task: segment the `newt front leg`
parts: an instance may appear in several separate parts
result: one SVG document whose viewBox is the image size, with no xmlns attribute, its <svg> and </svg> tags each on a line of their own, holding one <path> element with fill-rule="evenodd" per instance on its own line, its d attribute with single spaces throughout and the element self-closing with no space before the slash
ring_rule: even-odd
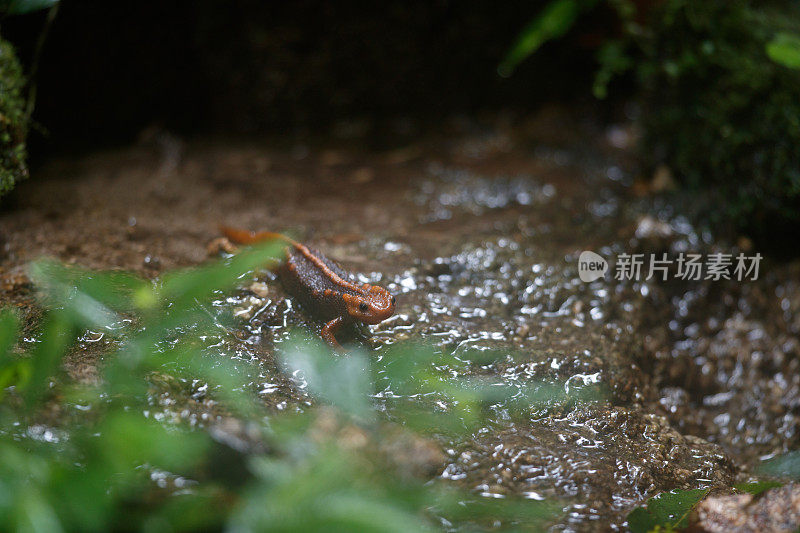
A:
<svg viewBox="0 0 800 533">
<path fill-rule="evenodd" d="M 331 347 L 340 352 L 344 352 L 344 348 L 339 344 L 335 337 L 335 334 L 343 322 L 343 318 L 340 316 L 326 323 L 321 330 L 321 336 Z"/>
</svg>

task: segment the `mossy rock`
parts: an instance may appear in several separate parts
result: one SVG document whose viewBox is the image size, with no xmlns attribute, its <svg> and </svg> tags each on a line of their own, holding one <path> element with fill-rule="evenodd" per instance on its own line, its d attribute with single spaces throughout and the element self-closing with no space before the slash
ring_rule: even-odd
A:
<svg viewBox="0 0 800 533">
<path fill-rule="evenodd" d="M 28 170 L 26 162 L 26 147 L 25 143 L 28 123 L 25 106 L 24 91 L 25 79 L 14 49 L 10 43 L 0 38 L 0 196 L 11 190 L 17 182 L 28 176 Z"/>
<path fill-rule="evenodd" d="M 716 225 L 726 225 L 738 231 L 758 235 L 768 234 L 778 227 L 800 227 L 800 70 L 779 64 L 770 59 L 766 51 L 767 45 L 780 31 L 800 35 L 800 9 L 796 2 L 752 2 L 744 0 L 670 0 L 654 13 L 652 32 L 644 47 L 645 59 L 638 70 L 644 90 L 643 112 L 646 152 L 654 157 L 654 164 L 666 163 L 690 189 L 713 191 L 716 204 L 710 221 Z"/>
</svg>

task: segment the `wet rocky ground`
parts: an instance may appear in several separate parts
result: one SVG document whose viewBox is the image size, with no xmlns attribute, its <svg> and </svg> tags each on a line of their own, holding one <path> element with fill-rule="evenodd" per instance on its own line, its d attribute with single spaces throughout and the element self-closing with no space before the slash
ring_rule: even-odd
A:
<svg viewBox="0 0 800 533">
<path fill-rule="evenodd" d="M 389 345 L 419 340 L 465 359 L 488 350 L 501 356 L 459 371 L 464 375 L 484 375 L 521 389 L 533 383 L 555 384 L 573 390 L 600 386 L 605 398 L 573 409 L 542 412 L 522 422 L 506 420 L 506 405 L 491 406 L 496 420 L 465 441 L 439 443 L 447 459 L 437 475 L 488 497 L 508 495 L 565 500 L 568 519 L 554 530 L 624 529 L 625 514 L 649 496 L 675 488 L 726 487 L 746 477 L 758 462 L 800 446 L 800 263 L 762 262 L 758 281 L 615 280 L 613 273 L 587 284 L 579 279 L 577 265 L 580 251 L 592 250 L 612 261 L 622 253 L 757 253 L 746 239 L 734 245 L 716 240 L 713 231 L 696 229 L 671 200 L 652 194 L 653 183 L 636 175 L 630 151 L 636 132 L 626 125 L 602 128 L 557 111 L 517 121 L 456 119 L 435 137 L 401 136 L 402 142 L 368 150 L 356 124 L 342 124 L 331 136 L 311 143 L 281 139 L 186 142 L 159 131 L 127 149 L 52 160 L 6 202 L 0 216 L 2 301 L 22 308 L 35 321 L 36 309 L 23 265 L 42 254 L 93 268 L 123 268 L 154 278 L 169 268 L 199 264 L 215 253 L 219 224 L 285 232 L 312 244 L 372 282 L 383 284 L 398 296 L 398 313 L 358 341 L 380 358 Z M 275 372 L 273 352 L 295 327 L 317 328 L 267 273 L 215 305 L 232 311 L 242 325 L 230 353 L 263 362 L 259 396 L 276 409 L 304 409 L 309 397 Z M 214 418 L 213 406 L 194 390 L 153 401 L 157 409 L 200 419 Z M 87 336 L 66 369 L 74 379 L 94 379 L 98 351 Z"/>
</svg>

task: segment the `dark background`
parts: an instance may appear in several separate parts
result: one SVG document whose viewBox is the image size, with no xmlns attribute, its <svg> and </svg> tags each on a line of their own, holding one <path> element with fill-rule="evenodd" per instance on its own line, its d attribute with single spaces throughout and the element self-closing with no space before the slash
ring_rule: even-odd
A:
<svg viewBox="0 0 800 533">
<path fill-rule="evenodd" d="M 130 142 L 145 128 L 155 125 L 183 135 L 273 132 L 297 135 L 319 134 L 342 118 L 365 117 L 378 124 L 409 117 L 431 126 L 450 114 L 502 109 L 530 110 L 547 101 L 581 100 L 593 107 L 589 89 L 595 68 L 591 49 L 614 29 L 614 16 L 601 10 L 592 17 L 583 17 L 569 39 L 545 47 L 508 78 L 498 76 L 496 68 L 522 29 L 545 3 L 540 1 L 479 2 L 428 1 L 394 1 L 373 3 L 300 1 L 292 2 L 229 1 L 113 2 L 64 0 L 50 29 L 38 67 L 37 128 L 30 141 L 34 159 L 46 153 Z M 30 69 L 36 41 L 48 14 L 41 12 L 3 20 L 3 35 L 15 44 L 26 67 Z"/>
</svg>

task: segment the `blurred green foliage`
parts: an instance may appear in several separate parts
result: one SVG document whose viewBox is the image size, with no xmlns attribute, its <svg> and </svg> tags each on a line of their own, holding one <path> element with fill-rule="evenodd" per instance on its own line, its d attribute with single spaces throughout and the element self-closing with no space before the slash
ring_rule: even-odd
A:
<svg viewBox="0 0 800 533">
<path fill-rule="evenodd" d="M 757 470 L 759 474 L 796 480 L 800 480 L 800 450 L 795 450 L 773 458 L 761 464 Z"/>
<path fill-rule="evenodd" d="M 800 4 L 789 0 L 758 2 L 750 0 L 667 0 L 663 2 L 634 2 L 630 0 L 607 0 L 606 5 L 616 10 L 622 32 L 610 35 L 597 50 L 598 67 L 593 90 L 598 99 L 606 96 L 612 79 L 628 71 L 634 74 L 644 133 L 642 156 L 652 165 L 666 164 L 689 190 L 712 191 L 714 205 L 709 221 L 762 236 L 777 224 L 800 225 L 800 31 Z M 501 66 L 515 65 L 526 55 L 534 52 L 544 40 L 560 36 L 574 23 L 578 6 L 588 14 L 594 2 L 575 3 L 564 0 L 553 0 L 523 32 Z"/>
<path fill-rule="evenodd" d="M 52 7 L 59 2 L 56 0 L 0 0 L 0 15 L 21 15 Z"/>
<path fill-rule="evenodd" d="M 647 533 L 655 531 L 668 532 L 679 530 L 688 527 L 687 519 L 692 509 L 709 494 L 709 489 L 694 489 L 673 491 L 660 494 L 649 499 L 645 506 L 634 509 L 627 517 L 628 525 L 632 533 Z"/>
<path fill-rule="evenodd" d="M 747 493 L 756 496 L 762 494 L 768 490 L 782 486 L 782 483 L 775 481 L 753 481 L 755 482 L 742 483 L 734 485 L 733 488 L 740 493 Z"/>
<path fill-rule="evenodd" d="M 208 304 L 276 254 L 275 247 L 258 247 L 209 266 L 170 273 L 153 282 L 118 272 L 93 272 L 43 260 L 31 266 L 31 276 L 47 308 L 34 339 L 19 339 L 20 321 L 8 310 L 0 314 L 0 376 L 3 398 L 0 408 L 0 529 L 22 531 L 97 531 L 114 530 L 169 531 L 207 530 L 256 531 L 437 531 L 445 523 L 475 527 L 500 523 L 516 528 L 537 529 L 555 516 L 553 503 L 510 499 L 487 499 L 455 490 L 452 486 L 400 472 L 388 462 L 379 445 L 400 428 L 421 427 L 431 432 L 469 430 L 481 422 L 486 404 L 506 399 L 524 413 L 537 406 L 571 399 L 546 387 L 532 387 L 530 391 L 509 390 L 483 381 L 461 382 L 434 369 L 447 355 L 419 347 L 397 347 L 378 361 L 359 352 L 337 357 L 320 344 L 297 338 L 281 358 L 280 366 L 317 399 L 317 406 L 300 414 L 274 413 L 258 400 L 254 389 L 260 365 L 227 356 L 203 341 L 211 336 L 232 335 L 233 318 Z M 234 427 L 247 428 L 246 436 L 221 430 L 213 421 L 203 424 L 168 422 L 152 415 L 152 398 L 163 374 L 205 383 L 224 420 L 238 420 Z M 64 361 L 87 332 L 105 335 L 109 347 L 101 356 L 97 379 L 79 383 L 64 376 Z M 453 406 L 420 420 L 420 409 L 407 409 L 403 401 L 377 409 L 378 392 L 391 388 L 395 398 L 427 396 Z"/>
<path fill-rule="evenodd" d="M 17 182 L 28 176 L 28 170 L 26 160 L 27 155 L 25 142 L 28 128 L 28 118 L 26 114 L 26 104 L 23 93 L 25 84 L 25 79 L 14 49 L 12 45 L 0 37 L 0 196 L 11 190 Z"/>
<path fill-rule="evenodd" d="M 691 512 L 710 493 L 711 489 L 692 489 L 690 490 L 676 490 L 659 494 L 647 500 L 644 506 L 638 507 L 628 514 L 627 519 L 629 528 L 632 533 L 653 533 L 681 531 L 688 527 L 688 519 Z M 757 496 L 773 488 L 780 487 L 782 483 L 771 480 L 762 480 L 753 482 L 736 484 L 731 488 L 740 493 L 746 493 Z M 761 471 L 760 473 L 767 475 L 775 475 L 771 472 Z"/>
<path fill-rule="evenodd" d="M 651 37 L 641 40 L 644 57 L 638 68 L 642 92 L 645 153 L 668 166 L 692 189 L 713 189 L 716 209 L 711 218 L 713 222 L 729 221 L 737 229 L 762 234 L 769 231 L 774 223 L 800 224 L 800 70 L 790 66 L 796 59 L 796 35 L 800 35 L 800 6 L 795 2 L 755 3 L 742 0 L 716 0 L 699 3 L 682 0 L 671 0 L 656 14 Z"/>
<path fill-rule="evenodd" d="M 30 88 L 29 94 L 25 94 L 27 81 L 13 46 L 0 36 L 0 197 L 14 188 L 15 184 L 28 176 L 27 155 L 26 143 L 35 96 L 35 90 Z M 0 0 L 0 18 L 13 15 L 21 15 L 55 6 L 59 0 Z M 41 34 L 33 67 L 34 72 L 48 26 L 53 18 L 49 18 Z"/>
<path fill-rule="evenodd" d="M 511 75 L 518 64 L 535 52 L 546 42 L 563 36 L 572 26 L 578 17 L 581 11 L 596 3 L 596 0 L 554 0 L 547 4 L 540 14 L 532 20 L 520 34 L 517 40 L 498 67 L 498 73 L 502 76 L 506 77 Z"/>
<path fill-rule="evenodd" d="M 766 51 L 769 57 L 776 63 L 792 69 L 800 69 L 800 35 L 784 32 L 780 32 L 767 44 Z"/>
</svg>

